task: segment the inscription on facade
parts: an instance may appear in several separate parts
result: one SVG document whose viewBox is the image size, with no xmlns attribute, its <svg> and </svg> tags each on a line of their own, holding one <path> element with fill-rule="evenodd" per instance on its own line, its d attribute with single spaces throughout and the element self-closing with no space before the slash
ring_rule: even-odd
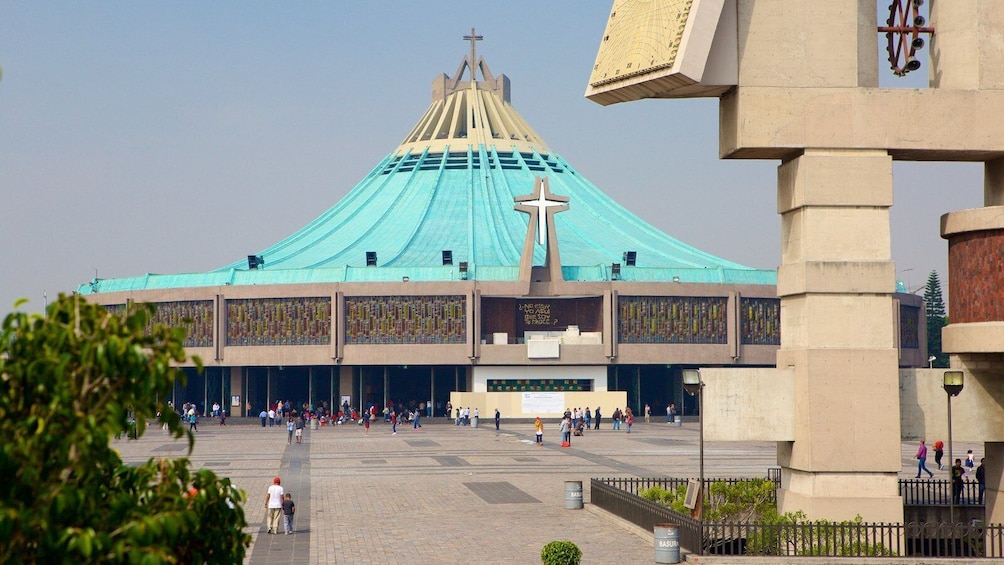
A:
<svg viewBox="0 0 1004 565">
<path fill-rule="evenodd" d="M 523 324 L 528 327 L 537 326 L 554 326 L 558 324 L 558 320 L 552 316 L 551 304 L 547 303 L 531 302 L 527 302 L 518 304 L 519 311 L 523 314 Z"/>
</svg>

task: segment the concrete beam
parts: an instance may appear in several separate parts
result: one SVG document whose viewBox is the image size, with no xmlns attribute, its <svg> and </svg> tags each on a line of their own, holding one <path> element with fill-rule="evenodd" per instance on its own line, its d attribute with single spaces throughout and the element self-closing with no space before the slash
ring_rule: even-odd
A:
<svg viewBox="0 0 1004 565">
<path fill-rule="evenodd" d="M 927 89 L 917 90 L 866 88 L 802 88 L 740 87 L 722 97 L 720 107 L 720 154 L 721 158 L 754 159 L 783 159 L 799 153 L 806 147 L 821 149 L 886 149 L 895 160 L 987 161 L 1004 156 L 1004 121 L 990 118 L 1004 114 L 1004 91 L 950 90 Z"/>
</svg>

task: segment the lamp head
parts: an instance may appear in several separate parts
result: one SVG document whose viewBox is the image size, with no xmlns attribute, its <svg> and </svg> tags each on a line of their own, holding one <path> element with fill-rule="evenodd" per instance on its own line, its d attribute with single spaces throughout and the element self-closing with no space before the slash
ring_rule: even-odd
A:
<svg viewBox="0 0 1004 565">
<path fill-rule="evenodd" d="M 686 392 L 692 396 L 697 394 L 703 386 L 703 382 L 702 382 L 699 369 L 681 369 L 683 385 Z"/>
<path fill-rule="evenodd" d="M 943 378 L 943 387 L 949 396 L 957 396 L 962 390 L 964 386 L 964 375 L 963 371 L 954 370 L 952 371 L 945 371 Z"/>
</svg>

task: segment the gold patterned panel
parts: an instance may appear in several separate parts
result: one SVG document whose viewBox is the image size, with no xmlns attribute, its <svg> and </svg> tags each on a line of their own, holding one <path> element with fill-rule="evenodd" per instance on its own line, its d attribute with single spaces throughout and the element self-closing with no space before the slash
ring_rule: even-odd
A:
<svg viewBox="0 0 1004 565">
<path fill-rule="evenodd" d="M 590 86 L 596 87 L 630 77 L 673 67 L 694 0 L 615 0 L 589 81 Z"/>
</svg>

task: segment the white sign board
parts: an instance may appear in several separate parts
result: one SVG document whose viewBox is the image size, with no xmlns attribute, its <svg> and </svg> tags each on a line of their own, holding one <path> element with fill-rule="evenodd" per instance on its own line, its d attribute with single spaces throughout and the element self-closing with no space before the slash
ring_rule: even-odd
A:
<svg viewBox="0 0 1004 565">
<path fill-rule="evenodd" d="M 529 415 L 540 414 L 560 414 L 564 412 L 564 392 L 523 392 L 521 402 L 523 414 Z"/>
</svg>

